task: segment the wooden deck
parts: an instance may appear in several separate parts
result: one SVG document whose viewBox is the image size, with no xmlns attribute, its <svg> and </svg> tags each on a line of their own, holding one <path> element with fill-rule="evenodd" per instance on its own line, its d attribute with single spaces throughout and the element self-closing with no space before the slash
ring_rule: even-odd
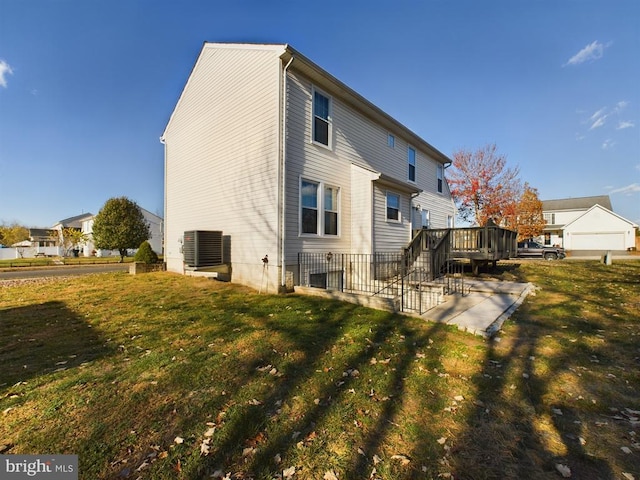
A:
<svg viewBox="0 0 640 480">
<path fill-rule="evenodd" d="M 477 275 L 480 266 L 490 263 L 494 264 L 499 260 L 513 258 L 517 253 L 517 232 L 491 225 L 493 226 L 444 229 L 423 229 L 418 231 L 409 248 L 410 254 L 414 259 L 423 251 L 442 251 L 442 257 L 449 259 L 470 259 L 473 271 Z"/>
</svg>

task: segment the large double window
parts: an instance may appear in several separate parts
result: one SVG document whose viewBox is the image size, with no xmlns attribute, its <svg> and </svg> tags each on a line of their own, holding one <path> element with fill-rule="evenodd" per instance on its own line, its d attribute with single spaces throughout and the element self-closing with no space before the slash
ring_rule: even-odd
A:
<svg viewBox="0 0 640 480">
<path fill-rule="evenodd" d="M 300 204 L 301 208 L 300 217 L 300 234 L 311 235 L 337 236 L 339 233 L 339 188 L 310 180 L 302 179 L 300 186 Z"/>
<path fill-rule="evenodd" d="M 312 128 L 313 142 L 329 147 L 330 146 L 331 130 L 331 98 L 314 89 L 313 92 L 313 123 Z"/>
</svg>

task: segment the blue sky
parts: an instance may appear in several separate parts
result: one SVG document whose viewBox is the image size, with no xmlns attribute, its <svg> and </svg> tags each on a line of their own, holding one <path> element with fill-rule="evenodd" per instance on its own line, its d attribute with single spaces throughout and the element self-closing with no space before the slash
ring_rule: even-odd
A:
<svg viewBox="0 0 640 480">
<path fill-rule="evenodd" d="M 108 197 L 126 195 L 148 210 L 163 214 L 163 149 L 159 139 L 204 41 L 227 42 L 288 43 L 449 156 L 460 148 L 473 149 L 495 142 L 510 166 L 520 167 L 520 179 L 539 189 L 541 200 L 610 194 L 615 213 L 640 224 L 640 3 L 636 0 L 518 0 L 326 1 L 314 8 L 310 2 L 259 1 L 67 0 L 0 0 L 0 221 L 47 227 L 59 220 L 85 212 L 97 213 Z"/>
</svg>

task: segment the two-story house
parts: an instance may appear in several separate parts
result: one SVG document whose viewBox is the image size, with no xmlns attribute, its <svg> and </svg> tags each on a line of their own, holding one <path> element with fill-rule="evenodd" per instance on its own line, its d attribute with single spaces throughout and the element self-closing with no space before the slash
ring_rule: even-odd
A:
<svg viewBox="0 0 640 480">
<path fill-rule="evenodd" d="M 543 234 L 545 245 L 557 245 L 571 251 L 586 250 L 611 250 L 618 251 L 627 250 L 635 247 L 635 233 L 637 225 L 613 212 L 609 195 L 598 196 L 560 199 L 542 201 L 543 215 L 546 223 Z"/>
<path fill-rule="evenodd" d="M 163 219 L 149 211 L 141 207 L 139 207 L 145 221 L 149 227 L 150 237 L 148 241 L 152 249 L 160 256 L 163 252 Z M 101 256 L 120 256 L 118 250 L 100 250 L 96 248 L 93 236 L 93 227 L 95 216 L 89 215 L 82 219 L 81 230 L 86 239 L 82 247 L 84 256 L 90 256 L 94 255 Z"/>
<path fill-rule="evenodd" d="M 274 292 L 297 278 L 299 252 L 368 254 L 401 251 L 411 241 L 413 229 L 425 226 L 436 228 L 452 227 L 455 210 L 443 171 L 452 161 L 405 126 L 288 45 L 205 43 L 160 139 L 165 147 L 165 260 L 168 271 L 183 272 L 190 267 L 185 261 L 185 232 L 200 231 L 222 232 L 225 259 L 231 265 L 232 281 Z"/>
</svg>

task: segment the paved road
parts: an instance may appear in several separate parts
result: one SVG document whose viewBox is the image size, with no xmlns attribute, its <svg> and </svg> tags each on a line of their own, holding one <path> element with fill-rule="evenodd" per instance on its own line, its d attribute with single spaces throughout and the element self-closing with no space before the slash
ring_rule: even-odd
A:
<svg viewBox="0 0 640 480">
<path fill-rule="evenodd" d="M 10 280 L 34 278 L 61 276 L 72 276 L 121 271 L 128 271 L 129 263 L 123 264 L 110 264 L 78 266 L 40 267 L 42 268 L 27 269 L 23 270 L 16 267 L 10 271 L 0 271 L 0 280 Z"/>
</svg>

